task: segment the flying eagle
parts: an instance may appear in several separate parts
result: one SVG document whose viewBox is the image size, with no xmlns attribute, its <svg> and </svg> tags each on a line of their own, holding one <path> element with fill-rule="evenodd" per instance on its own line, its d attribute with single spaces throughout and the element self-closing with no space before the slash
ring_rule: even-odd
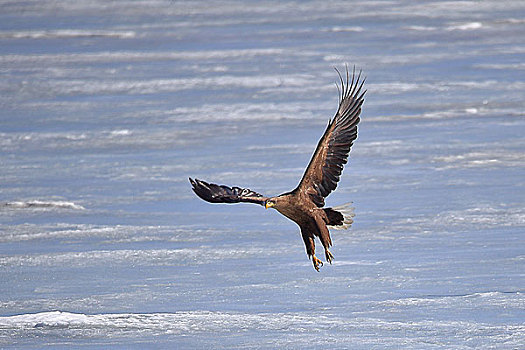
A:
<svg viewBox="0 0 525 350">
<path fill-rule="evenodd" d="M 336 188 L 353 143 L 357 137 L 357 127 L 366 90 L 361 92 L 365 79 L 361 79 L 361 72 L 356 76 L 354 68 L 350 82 L 348 68 L 346 70 L 346 82 L 342 77 L 340 73 L 336 68 L 340 80 L 339 105 L 336 114 L 329 122 L 325 131 L 299 184 L 293 191 L 269 198 L 247 188 L 231 187 L 209 183 L 201 180 L 189 178 L 191 184 L 195 193 L 204 200 L 213 203 L 234 203 L 245 202 L 259 204 L 267 208 L 273 208 L 291 220 L 298 224 L 306 247 L 306 253 L 313 263 L 314 268 L 318 271 L 323 262 L 315 256 L 315 246 L 314 237 L 318 237 L 323 245 L 327 262 L 332 263 L 333 256 L 329 249 L 332 243 L 328 227 L 346 229 L 352 224 L 354 215 L 348 205 L 331 208 L 323 208 L 325 204 L 325 198 Z"/>
</svg>

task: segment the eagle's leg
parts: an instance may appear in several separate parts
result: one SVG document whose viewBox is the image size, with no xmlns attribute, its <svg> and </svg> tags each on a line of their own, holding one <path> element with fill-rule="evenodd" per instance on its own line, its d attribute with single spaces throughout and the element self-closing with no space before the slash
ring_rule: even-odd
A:
<svg viewBox="0 0 525 350">
<path fill-rule="evenodd" d="M 334 257 L 331 252 L 330 252 L 328 248 L 325 247 L 325 253 L 326 261 L 330 263 L 331 265 L 332 263 L 332 259 L 333 261 Z"/>
<path fill-rule="evenodd" d="M 312 255 L 312 260 L 314 268 L 319 272 L 319 268 L 321 265 L 321 267 L 323 266 L 323 262 L 314 255 Z"/>
<path fill-rule="evenodd" d="M 305 244 L 307 256 L 312 259 L 313 267 L 314 265 L 315 270 L 319 271 L 319 267 L 323 266 L 323 262 L 315 256 L 315 243 L 314 238 L 312 235 L 308 234 L 304 234 L 304 231 L 303 234 L 303 239 Z"/>
</svg>

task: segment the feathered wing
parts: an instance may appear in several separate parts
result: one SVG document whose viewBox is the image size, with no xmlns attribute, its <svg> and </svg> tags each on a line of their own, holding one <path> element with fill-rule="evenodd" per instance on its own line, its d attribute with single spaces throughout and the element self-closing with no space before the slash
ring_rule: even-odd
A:
<svg viewBox="0 0 525 350">
<path fill-rule="evenodd" d="M 245 202 L 259 204 L 264 206 L 265 202 L 268 198 L 252 190 L 238 187 L 231 187 L 209 183 L 201 180 L 189 178 L 193 191 L 203 200 L 213 203 L 226 203 L 230 204 L 234 203 Z"/>
<path fill-rule="evenodd" d="M 336 188 L 344 166 L 347 162 L 349 152 L 354 141 L 357 137 L 357 126 L 360 120 L 361 107 L 364 101 L 364 97 L 366 90 L 361 92 L 364 82 L 364 78 L 361 82 L 361 71 L 356 78 L 355 67 L 350 82 L 348 68 L 346 70 L 346 83 L 338 72 L 341 84 L 339 107 L 335 116 L 329 122 L 324 134 L 320 140 L 310 162 L 296 191 L 303 191 L 308 194 L 315 204 L 319 207 L 324 207 L 324 198 L 330 194 Z"/>
</svg>

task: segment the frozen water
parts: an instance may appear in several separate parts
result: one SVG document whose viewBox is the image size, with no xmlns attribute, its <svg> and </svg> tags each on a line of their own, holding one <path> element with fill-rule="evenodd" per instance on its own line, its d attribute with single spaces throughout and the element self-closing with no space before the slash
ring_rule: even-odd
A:
<svg viewBox="0 0 525 350">
<path fill-rule="evenodd" d="M 525 349 L 525 138 L 525 19 L 523 1 L 353 1 L 265 2 L 201 1 L 37 1 L 0 1 L 0 294 L 0 348 L 208 348 L 462 349 Z M 364 70 L 368 91 L 357 140 L 339 186 L 326 202 L 332 207 L 353 201 L 356 215 L 349 231 L 333 231 L 335 263 L 315 272 L 307 259 L 297 226 L 273 211 L 250 205 L 210 205 L 192 194 L 187 176 L 249 188 L 270 196 L 295 187 L 321 134 L 337 106 L 337 76 L 332 67 L 343 68 L 345 63 Z"/>
</svg>

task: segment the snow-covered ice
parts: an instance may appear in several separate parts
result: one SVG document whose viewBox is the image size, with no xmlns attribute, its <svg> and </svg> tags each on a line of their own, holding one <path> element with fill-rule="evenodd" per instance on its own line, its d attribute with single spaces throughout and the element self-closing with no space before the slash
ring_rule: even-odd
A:
<svg viewBox="0 0 525 350">
<path fill-rule="evenodd" d="M 0 348 L 118 348 L 309 349 L 525 349 L 525 117 L 524 1 L 373 1 L 243 2 L 115 1 L 40 1 L 0 2 L 0 329 Z M 368 91 L 357 140 L 337 191 L 327 197 L 330 207 L 352 202 L 356 216 L 349 231 L 332 231 L 334 263 L 315 272 L 307 258 L 297 226 L 276 213 L 251 205 L 210 205 L 192 194 L 188 176 L 249 188 L 270 196 L 295 188 L 321 134 L 337 107 L 336 68 L 343 69 L 345 63 L 364 71 Z"/>
</svg>

